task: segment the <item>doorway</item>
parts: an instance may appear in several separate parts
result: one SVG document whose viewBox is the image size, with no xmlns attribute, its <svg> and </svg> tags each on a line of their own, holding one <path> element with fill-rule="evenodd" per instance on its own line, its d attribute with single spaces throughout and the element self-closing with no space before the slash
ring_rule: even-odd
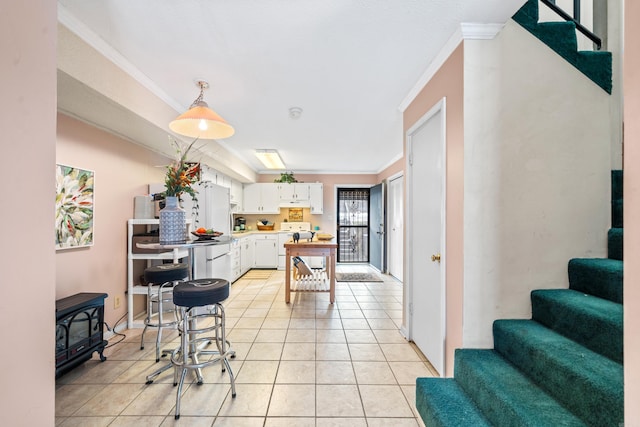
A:
<svg viewBox="0 0 640 427">
<path fill-rule="evenodd" d="M 337 261 L 341 263 L 369 263 L 369 206 L 370 188 L 337 188 L 337 211 L 338 257 Z"/>
<path fill-rule="evenodd" d="M 402 175 L 391 178 L 388 182 L 388 205 L 387 214 L 388 226 L 387 241 L 388 247 L 387 251 L 388 255 L 387 259 L 388 273 L 400 281 L 404 280 L 403 279 L 404 252 L 403 247 L 404 225 L 404 218 L 403 191 L 404 179 Z"/>
<path fill-rule="evenodd" d="M 407 304 L 409 336 L 442 376 L 445 372 L 445 295 L 445 246 L 445 165 L 446 142 L 445 127 L 446 122 L 445 111 L 446 103 L 444 97 L 408 131 L 406 136 L 408 201 L 407 224 Z"/>
</svg>

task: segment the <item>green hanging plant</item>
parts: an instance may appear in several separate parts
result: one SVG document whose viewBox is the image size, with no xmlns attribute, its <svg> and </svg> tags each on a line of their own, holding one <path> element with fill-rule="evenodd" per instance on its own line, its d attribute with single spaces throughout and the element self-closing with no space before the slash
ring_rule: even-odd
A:
<svg viewBox="0 0 640 427">
<path fill-rule="evenodd" d="M 298 182 L 296 178 L 295 179 L 294 174 L 295 173 L 291 172 L 280 173 L 280 178 L 274 180 L 275 183 L 293 183 Z"/>
</svg>

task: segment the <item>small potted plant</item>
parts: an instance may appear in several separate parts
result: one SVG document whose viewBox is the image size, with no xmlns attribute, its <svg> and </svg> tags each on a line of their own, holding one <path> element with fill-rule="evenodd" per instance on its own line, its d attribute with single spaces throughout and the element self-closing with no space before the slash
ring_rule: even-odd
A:
<svg viewBox="0 0 640 427">
<path fill-rule="evenodd" d="M 294 174 L 295 173 L 291 172 L 280 173 L 280 178 L 274 180 L 275 183 L 293 183 L 298 182 L 296 178 L 295 179 Z"/>
</svg>

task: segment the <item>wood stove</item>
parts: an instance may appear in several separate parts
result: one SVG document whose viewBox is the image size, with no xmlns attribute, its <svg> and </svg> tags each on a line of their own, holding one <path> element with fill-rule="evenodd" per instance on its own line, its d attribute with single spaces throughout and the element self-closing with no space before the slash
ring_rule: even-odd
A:
<svg viewBox="0 0 640 427">
<path fill-rule="evenodd" d="M 60 376 L 91 358 L 94 351 L 99 353 L 101 361 L 106 361 L 103 351 L 107 344 L 103 337 L 104 309 L 104 300 L 108 295 L 104 293 L 80 293 L 56 301 L 56 379 Z"/>
</svg>

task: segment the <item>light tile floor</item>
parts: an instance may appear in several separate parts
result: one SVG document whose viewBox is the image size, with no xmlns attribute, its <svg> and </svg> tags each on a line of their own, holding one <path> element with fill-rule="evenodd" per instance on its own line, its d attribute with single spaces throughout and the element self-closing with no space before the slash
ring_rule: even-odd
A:
<svg viewBox="0 0 640 427">
<path fill-rule="evenodd" d="M 181 402 L 181 419 L 174 420 L 175 398 L 172 370 L 165 371 L 153 384 L 145 385 L 145 377 L 164 362 L 154 363 L 154 333 L 148 333 L 148 343 L 142 351 L 139 346 L 141 329 L 124 330 L 127 339 L 106 349 L 107 361 L 101 362 L 95 357 L 56 381 L 56 426 L 216 426 L 250 427 L 309 426 L 321 427 L 338 426 L 424 426 L 415 409 L 415 378 L 423 376 L 436 376 L 435 371 L 413 344 L 406 341 L 398 331 L 402 314 L 402 284 L 389 276 L 383 276 L 384 282 L 337 282 L 336 303 L 330 305 L 328 293 L 295 293 L 290 304 L 284 303 L 284 272 L 274 270 L 268 279 L 240 279 L 232 285 L 230 295 L 225 304 L 227 333 L 237 357 L 230 362 L 236 378 L 237 398 L 231 398 L 229 379 L 216 365 L 204 369 L 204 385 L 197 386 L 189 373 Z M 163 340 L 169 349 L 177 345 L 177 332 L 169 331 Z M 357 271 L 367 266 L 339 265 L 337 271 Z"/>
</svg>

